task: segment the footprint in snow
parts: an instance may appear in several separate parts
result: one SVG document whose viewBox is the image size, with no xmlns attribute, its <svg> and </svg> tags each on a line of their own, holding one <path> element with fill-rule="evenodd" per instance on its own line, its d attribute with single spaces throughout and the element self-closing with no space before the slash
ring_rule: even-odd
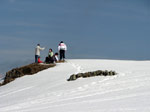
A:
<svg viewBox="0 0 150 112">
<path fill-rule="evenodd" d="M 87 85 L 82 86 L 85 88 L 88 88 L 90 86 L 86 84 Z"/>
<path fill-rule="evenodd" d="M 77 72 L 75 73 L 83 72 L 83 69 L 80 65 L 72 63 L 71 64 L 76 70 L 77 68 Z"/>
<path fill-rule="evenodd" d="M 92 82 L 91 85 L 96 85 L 97 83 L 96 82 Z"/>
</svg>

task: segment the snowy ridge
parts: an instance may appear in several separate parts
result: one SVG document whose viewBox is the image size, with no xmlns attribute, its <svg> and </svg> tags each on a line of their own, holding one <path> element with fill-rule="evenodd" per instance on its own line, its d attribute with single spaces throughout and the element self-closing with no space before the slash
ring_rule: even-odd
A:
<svg viewBox="0 0 150 112">
<path fill-rule="evenodd" d="M 150 65 L 150 61 L 130 61 L 108 60 L 79 60 L 67 60 L 67 63 L 62 63 L 53 68 L 48 69 L 31 76 L 26 76 L 19 78 L 12 82 L 4 86 L 0 87 L 0 112 L 150 112 L 150 71 L 149 67 Z M 96 70 L 114 70 L 119 74 L 115 76 L 111 76 L 103 77 L 104 76 L 87 78 L 85 79 L 81 78 L 78 80 L 70 82 L 66 81 L 71 74 L 83 72 L 93 71 Z"/>
</svg>

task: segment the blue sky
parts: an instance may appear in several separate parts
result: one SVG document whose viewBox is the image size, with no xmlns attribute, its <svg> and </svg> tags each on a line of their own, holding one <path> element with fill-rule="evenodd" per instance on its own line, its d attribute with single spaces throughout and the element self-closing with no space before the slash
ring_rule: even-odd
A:
<svg viewBox="0 0 150 112">
<path fill-rule="evenodd" d="M 150 60 L 150 43 L 150 4 L 149 0 L 0 0 L 0 56 L 1 60 L 0 65 L 2 65 L 7 62 L 12 63 L 20 61 L 34 60 L 34 49 L 37 43 L 39 43 L 47 49 L 42 52 L 42 60 L 46 56 L 49 48 L 53 48 L 56 53 L 58 43 L 62 40 L 66 43 L 68 47 L 67 58 L 95 58 L 118 59 L 143 60 Z"/>
</svg>

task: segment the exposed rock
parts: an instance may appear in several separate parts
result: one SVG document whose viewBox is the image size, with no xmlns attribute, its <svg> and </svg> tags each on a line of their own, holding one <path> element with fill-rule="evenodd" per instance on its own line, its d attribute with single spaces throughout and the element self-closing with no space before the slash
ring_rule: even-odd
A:
<svg viewBox="0 0 150 112">
<path fill-rule="evenodd" d="M 68 81 L 72 81 L 77 79 L 81 77 L 84 78 L 98 76 L 112 76 L 118 74 L 114 71 L 110 71 L 104 70 L 106 71 L 99 70 L 91 72 L 81 73 L 71 75 L 69 79 L 68 80 Z"/>
<path fill-rule="evenodd" d="M 25 75 L 31 75 L 36 73 L 45 69 L 47 69 L 51 67 L 54 67 L 56 65 L 54 64 L 40 64 L 35 63 L 31 64 L 18 68 L 13 69 L 7 72 L 5 77 L 4 80 L 4 81 L 0 86 L 3 85 L 4 85 L 14 80 L 19 77 L 21 77 Z"/>
<path fill-rule="evenodd" d="M 82 75 L 84 74 L 80 73 L 75 76 L 78 78 L 82 77 Z"/>
<path fill-rule="evenodd" d="M 68 81 L 72 80 L 76 80 L 77 79 L 77 75 L 73 74 L 73 76 L 72 74 L 69 80 L 68 78 Z"/>
</svg>

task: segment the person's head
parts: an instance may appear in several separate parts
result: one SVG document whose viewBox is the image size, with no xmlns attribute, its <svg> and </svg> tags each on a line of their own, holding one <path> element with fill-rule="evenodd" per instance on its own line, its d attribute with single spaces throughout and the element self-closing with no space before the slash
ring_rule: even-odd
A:
<svg viewBox="0 0 150 112">
<path fill-rule="evenodd" d="M 40 46 L 40 44 L 37 44 L 37 46 Z"/>
<path fill-rule="evenodd" d="M 64 43 L 62 40 L 60 43 Z"/>
<path fill-rule="evenodd" d="M 58 56 L 58 53 L 55 53 L 55 56 Z"/>
<path fill-rule="evenodd" d="M 49 51 L 50 52 L 54 51 L 50 48 Z"/>
<path fill-rule="evenodd" d="M 38 56 L 38 59 L 40 59 L 40 56 Z"/>
</svg>

